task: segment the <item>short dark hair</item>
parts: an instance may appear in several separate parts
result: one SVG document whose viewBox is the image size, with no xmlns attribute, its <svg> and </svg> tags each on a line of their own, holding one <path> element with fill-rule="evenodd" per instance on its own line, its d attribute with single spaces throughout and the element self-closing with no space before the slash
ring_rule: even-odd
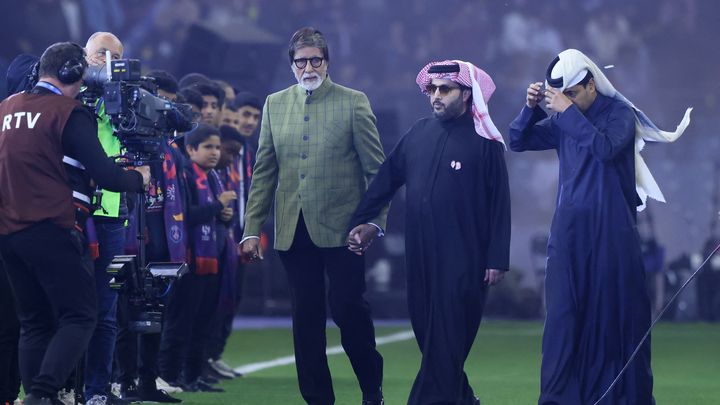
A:
<svg viewBox="0 0 720 405">
<path fill-rule="evenodd" d="M 176 78 L 170 73 L 164 70 L 153 70 L 147 74 L 147 76 L 155 79 L 155 83 L 159 89 L 163 90 L 169 93 L 177 93 L 179 86 Z"/>
<path fill-rule="evenodd" d="M 234 141 L 238 142 L 243 143 L 243 136 L 233 127 L 227 125 L 223 125 L 218 129 L 220 130 L 221 142 Z"/>
<path fill-rule="evenodd" d="M 329 50 L 324 35 L 318 30 L 313 27 L 303 27 L 296 31 L 291 38 L 289 45 L 289 60 L 292 65 L 295 53 L 298 49 L 308 47 L 314 47 L 321 50 L 326 63 L 330 61 Z"/>
<path fill-rule="evenodd" d="M 216 84 L 217 84 L 225 93 L 227 88 L 231 89 L 234 92 L 232 93 L 236 93 L 235 89 L 231 84 L 226 81 L 217 79 L 211 81 Z"/>
<path fill-rule="evenodd" d="M 79 45 L 72 42 L 59 42 L 50 46 L 45 50 L 40 58 L 38 73 L 40 77 L 44 76 L 58 78 L 58 72 L 66 62 L 74 59 L 79 61 L 87 68 L 87 63 L 85 60 L 85 50 Z"/>
<path fill-rule="evenodd" d="M 216 127 L 209 124 L 199 123 L 197 127 L 184 135 L 184 144 L 193 148 L 197 150 L 199 145 L 204 142 L 212 136 L 221 136 L 220 130 Z"/>
<path fill-rule="evenodd" d="M 203 101 L 202 94 L 195 90 L 191 88 L 185 88 L 177 91 L 177 102 L 190 104 L 195 106 L 202 110 L 203 105 Z"/>
<path fill-rule="evenodd" d="M 198 83 L 207 83 L 212 81 L 208 77 L 200 73 L 188 73 L 179 80 L 178 84 L 181 89 L 191 86 Z"/>
<path fill-rule="evenodd" d="M 218 101 L 219 107 L 222 107 L 225 99 L 225 92 L 220 86 L 213 82 L 204 83 L 200 82 L 193 85 L 190 88 L 197 91 L 202 95 L 207 95 L 216 97 Z"/>
<path fill-rule="evenodd" d="M 230 103 L 229 108 L 233 111 L 237 111 L 241 108 L 245 106 L 250 106 L 262 111 L 262 103 L 260 99 L 254 94 L 249 92 L 238 92 L 234 100 Z"/>
</svg>

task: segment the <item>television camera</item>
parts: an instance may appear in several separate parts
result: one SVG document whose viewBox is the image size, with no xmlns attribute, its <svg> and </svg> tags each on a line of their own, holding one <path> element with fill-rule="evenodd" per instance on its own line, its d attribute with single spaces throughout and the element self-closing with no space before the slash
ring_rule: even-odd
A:
<svg viewBox="0 0 720 405">
<path fill-rule="evenodd" d="M 162 143 L 166 141 L 166 136 L 174 131 L 187 132 L 193 128 L 191 107 L 186 104 L 175 103 L 157 95 L 157 87 L 152 78 L 141 76 L 141 62 L 135 59 L 124 59 L 120 60 L 111 60 L 109 65 L 88 66 L 83 76 L 83 82 L 86 87 L 82 94 L 83 102 L 90 106 L 96 106 L 102 97 L 105 113 L 109 118 L 117 136 L 126 152 L 123 157 L 128 165 L 140 166 L 150 161 L 159 159 L 163 152 Z"/>
</svg>

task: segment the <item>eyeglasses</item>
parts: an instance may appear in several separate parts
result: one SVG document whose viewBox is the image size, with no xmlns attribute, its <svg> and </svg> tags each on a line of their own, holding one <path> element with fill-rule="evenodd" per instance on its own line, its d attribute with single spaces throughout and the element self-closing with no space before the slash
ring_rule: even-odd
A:
<svg viewBox="0 0 720 405">
<path fill-rule="evenodd" d="M 299 69 L 305 69 L 307 65 L 308 61 L 309 61 L 311 66 L 314 68 L 319 68 L 322 64 L 324 60 L 324 58 L 320 57 L 313 57 L 311 58 L 302 58 L 294 59 L 293 62 L 295 66 Z"/>
<path fill-rule="evenodd" d="M 426 87 L 426 92 L 430 95 L 434 95 L 438 89 L 441 96 L 448 94 L 451 91 L 456 89 L 460 89 L 460 87 L 444 85 L 437 86 L 432 84 L 431 84 Z"/>
</svg>

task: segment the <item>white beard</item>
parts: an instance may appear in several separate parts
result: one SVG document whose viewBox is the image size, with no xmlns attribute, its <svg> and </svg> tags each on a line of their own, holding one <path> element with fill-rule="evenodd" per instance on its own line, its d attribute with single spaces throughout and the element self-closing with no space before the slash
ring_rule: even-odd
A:
<svg viewBox="0 0 720 405">
<path fill-rule="evenodd" d="M 298 83 L 304 90 L 309 91 L 313 91 L 320 87 L 324 80 L 317 74 L 314 74 L 310 75 L 303 75 L 298 82 Z M 303 79 L 307 78 L 309 77 L 318 77 L 316 78 L 318 79 L 311 83 L 306 83 Z"/>
</svg>

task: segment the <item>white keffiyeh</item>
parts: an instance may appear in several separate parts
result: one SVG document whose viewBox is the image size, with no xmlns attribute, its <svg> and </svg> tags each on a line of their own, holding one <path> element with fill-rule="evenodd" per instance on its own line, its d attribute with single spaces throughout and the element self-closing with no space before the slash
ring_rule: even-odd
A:
<svg viewBox="0 0 720 405">
<path fill-rule="evenodd" d="M 553 68 L 550 77 L 554 79 L 563 78 L 563 84 L 560 91 L 578 84 L 584 78 L 588 71 L 592 73 L 597 91 L 605 96 L 617 99 L 628 104 L 636 113 L 635 164 L 636 190 L 643 204 L 637 208 L 641 212 L 645 207 L 647 196 L 658 201 L 665 202 L 664 196 L 640 154 L 644 147 L 645 141 L 664 142 L 673 142 L 681 136 L 689 124 L 691 108 L 687 109 L 682 120 L 674 132 L 662 131 L 639 109 L 619 92 L 614 87 L 596 64 L 580 51 L 573 49 L 568 49 L 558 54 L 559 60 Z"/>
</svg>

